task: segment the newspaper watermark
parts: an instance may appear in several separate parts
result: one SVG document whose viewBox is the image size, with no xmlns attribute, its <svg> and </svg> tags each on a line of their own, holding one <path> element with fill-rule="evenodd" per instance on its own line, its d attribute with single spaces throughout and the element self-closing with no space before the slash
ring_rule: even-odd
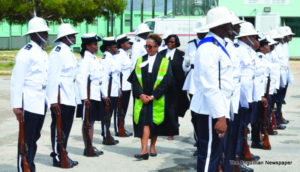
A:
<svg viewBox="0 0 300 172">
<path fill-rule="evenodd" d="M 292 161 L 266 161 L 268 160 L 264 161 L 241 161 L 243 160 L 238 161 L 230 160 L 230 164 L 233 165 L 248 165 L 246 166 L 253 165 L 270 165 L 285 166 L 292 165 Z"/>
</svg>

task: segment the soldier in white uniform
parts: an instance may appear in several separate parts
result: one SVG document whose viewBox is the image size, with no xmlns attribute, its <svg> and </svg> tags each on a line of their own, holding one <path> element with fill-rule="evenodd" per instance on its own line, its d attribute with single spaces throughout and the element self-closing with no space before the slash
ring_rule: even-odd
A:
<svg viewBox="0 0 300 172">
<path fill-rule="evenodd" d="M 37 145 L 36 143 L 40 137 L 47 107 L 46 102 L 46 90 L 48 71 L 48 56 L 46 52 L 43 48 L 44 44 L 46 44 L 48 39 L 48 33 L 49 29 L 45 20 L 39 17 L 33 17 L 28 24 L 28 32 L 25 34 L 30 36 L 30 42 L 23 47 L 17 54 L 15 65 L 12 72 L 11 81 L 11 106 L 16 117 L 19 122 L 24 122 L 24 130 L 25 144 L 27 145 L 28 151 L 26 155 L 27 161 L 31 172 L 35 172 L 36 170 L 34 160 L 37 149 Z M 24 167 L 21 154 L 18 157 L 18 172 L 24 171 Z M 20 152 L 20 148 L 18 145 L 18 152 Z"/>
<path fill-rule="evenodd" d="M 244 22 L 245 21 L 240 20 L 233 12 L 232 14 L 236 21 L 232 22 L 233 28 L 232 34 L 225 38 L 225 47 L 229 54 L 232 62 L 233 82 L 234 90 L 233 94 L 231 98 L 231 101 L 233 117 L 228 123 L 228 127 L 224 139 L 223 152 L 224 150 L 224 160 L 223 167 L 224 171 L 232 171 L 233 169 L 233 164 L 230 163 L 230 161 L 235 161 L 236 157 L 236 151 L 238 143 L 238 139 L 241 116 L 238 112 L 239 106 L 241 81 L 240 62 L 239 56 L 237 55 L 238 51 L 238 44 L 234 43 L 234 38 L 239 35 L 240 31 L 240 24 Z M 239 165 L 241 165 L 240 169 L 246 169 L 247 167 L 242 164 Z"/>
<path fill-rule="evenodd" d="M 194 77 L 195 83 L 198 87 L 191 101 L 190 109 L 195 113 L 197 125 L 198 143 L 198 152 L 197 171 L 217 171 L 222 152 L 222 145 L 221 140 L 224 136 L 227 128 L 226 119 L 230 118 L 230 102 L 234 87 L 233 82 L 232 62 L 228 53 L 225 48 L 225 43 L 224 38 L 232 34 L 232 23 L 234 20 L 231 13 L 227 8 L 221 7 L 217 7 L 208 11 L 207 16 L 207 27 L 210 31 L 205 38 L 200 41 L 196 54 L 195 59 Z"/>
<path fill-rule="evenodd" d="M 239 138 L 240 142 L 240 146 L 238 148 L 237 154 L 241 160 L 258 160 L 260 156 L 256 156 L 250 153 L 249 146 L 247 140 L 247 133 L 248 128 L 247 127 L 253 117 L 255 107 L 255 103 L 258 100 L 254 97 L 255 93 L 255 85 L 254 81 L 255 77 L 256 61 L 256 54 L 255 50 L 259 47 L 259 43 L 257 39 L 258 35 L 257 31 L 255 30 L 253 25 L 249 22 L 241 23 L 241 31 L 238 37 L 239 41 L 238 42 L 239 46 L 238 51 L 238 55 L 240 59 L 241 69 L 241 91 L 240 104 L 241 106 L 239 112 L 241 116 L 240 130 L 240 134 Z"/>
<path fill-rule="evenodd" d="M 271 30 L 272 38 L 279 43 L 277 44 L 272 52 L 272 54 L 277 60 L 277 61 L 280 66 L 280 75 L 277 81 L 276 88 L 277 88 L 276 93 L 277 94 L 273 95 L 275 99 L 273 103 L 277 103 L 275 104 L 277 105 L 275 114 L 276 118 L 277 129 L 284 129 L 287 127 L 283 125 L 282 125 L 280 121 L 281 111 L 282 104 L 284 97 L 285 88 L 287 83 L 288 67 L 288 63 L 287 61 L 288 57 L 287 57 L 285 52 L 284 51 L 284 35 L 281 34 L 277 31 L 279 30 Z"/>
<path fill-rule="evenodd" d="M 104 99 L 105 107 L 106 105 L 105 119 L 102 123 L 102 128 L 103 144 L 108 145 L 115 145 L 120 142 L 114 139 L 111 135 L 109 130 L 111 122 L 112 115 L 114 115 L 114 122 L 115 134 L 118 135 L 118 124 L 117 105 L 118 99 L 121 95 L 120 83 L 121 65 L 120 60 L 119 62 L 116 56 L 118 52 L 117 43 L 114 37 L 107 37 L 103 39 L 103 43 L 99 49 L 104 53 L 102 58 L 102 62 L 104 67 L 104 71 L 103 90 L 102 98 Z"/>
<path fill-rule="evenodd" d="M 149 28 L 147 24 L 142 23 L 137 27 L 136 34 L 136 41 L 133 43 L 132 48 L 132 56 L 131 54 L 132 63 L 133 67 L 131 68 L 134 68 L 138 58 L 142 57 L 143 55 L 147 54 L 146 49 L 144 47 L 146 44 L 146 39 L 150 32 L 152 32 Z"/>
<path fill-rule="evenodd" d="M 75 82 L 77 73 L 77 61 L 75 55 L 73 54 L 70 46 L 76 44 L 76 38 L 75 36 L 78 32 L 69 24 L 64 23 L 59 26 L 58 30 L 58 34 L 55 42 L 58 42 L 58 45 L 54 47 L 49 56 L 49 65 L 47 93 L 47 98 L 48 96 L 51 112 L 52 121 L 51 126 L 51 138 L 52 148 L 53 152 L 51 154 L 53 161 L 53 166 L 61 167 L 61 163 L 60 159 L 61 151 L 58 146 L 57 139 L 57 133 L 56 116 L 59 111 L 61 115 L 61 119 L 62 133 L 64 133 L 64 138 L 63 143 L 64 149 L 66 149 L 70 132 L 72 127 L 74 116 L 75 108 L 77 104 L 76 99 L 77 86 Z M 69 158 L 70 167 L 76 166 L 78 163 L 77 161 L 73 161 Z M 60 104 L 58 104 L 58 97 L 60 100 Z"/>
<path fill-rule="evenodd" d="M 117 37 L 117 43 L 119 50 L 118 54 L 117 55 L 117 60 L 122 63 L 121 64 L 121 92 L 122 92 L 121 96 L 122 102 L 121 100 L 122 110 L 122 123 L 124 127 L 125 125 L 125 119 L 129 103 L 131 91 L 131 84 L 127 81 L 133 69 L 132 68 L 132 62 L 127 51 L 132 48 L 129 42 L 130 39 L 124 34 Z M 123 137 L 130 136 L 133 134 L 124 128 L 124 130 Z M 119 128 L 120 126 L 120 122 L 119 122 L 117 127 Z M 121 134 L 117 133 L 115 134 L 121 136 L 119 135 Z M 117 130 L 120 131 L 120 129 Z"/>
<path fill-rule="evenodd" d="M 101 95 L 104 94 L 102 88 L 104 67 L 99 61 L 95 54 L 98 52 L 98 43 L 102 39 L 94 33 L 90 33 L 88 34 L 83 34 L 81 38 L 82 40 L 81 48 L 82 48 L 80 53 L 82 57 L 79 64 L 78 74 L 76 80 L 78 83 L 78 87 L 80 98 L 82 101 L 82 105 L 79 105 L 77 109 L 77 113 L 76 117 L 82 117 L 83 119 L 82 131 L 85 148 L 83 153 L 85 156 L 92 157 L 98 156 L 104 153 L 93 146 L 94 122 L 97 121 L 103 121 L 104 115 L 104 108 L 103 104 L 101 100 Z M 90 115 L 86 116 L 86 112 L 89 108 L 88 114 Z"/>
</svg>

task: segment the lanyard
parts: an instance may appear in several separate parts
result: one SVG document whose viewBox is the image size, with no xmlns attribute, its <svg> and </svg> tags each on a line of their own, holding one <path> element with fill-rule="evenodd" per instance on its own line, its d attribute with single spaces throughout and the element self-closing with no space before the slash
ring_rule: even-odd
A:
<svg viewBox="0 0 300 172">
<path fill-rule="evenodd" d="M 229 54 L 223 45 L 217 41 L 214 37 L 207 37 L 203 39 L 198 43 L 197 48 L 198 49 L 202 44 L 210 42 L 212 43 L 217 42 L 217 43 L 221 48 L 224 53 L 230 58 L 230 55 Z"/>
</svg>

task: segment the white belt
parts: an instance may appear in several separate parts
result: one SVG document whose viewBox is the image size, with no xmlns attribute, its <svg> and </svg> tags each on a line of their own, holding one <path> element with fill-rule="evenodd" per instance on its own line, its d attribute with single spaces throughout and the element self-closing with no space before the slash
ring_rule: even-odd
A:
<svg viewBox="0 0 300 172">
<path fill-rule="evenodd" d="M 255 75 L 241 75 L 241 77 L 250 78 L 253 80 L 255 79 Z"/>
<path fill-rule="evenodd" d="M 40 90 L 45 90 L 46 88 L 46 84 L 41 84 L 43 85 L 39 84 L 31 84 L 33 85 L 26 83 L 25 86 L 26 87 L 34 88 Z"/>
</svg>

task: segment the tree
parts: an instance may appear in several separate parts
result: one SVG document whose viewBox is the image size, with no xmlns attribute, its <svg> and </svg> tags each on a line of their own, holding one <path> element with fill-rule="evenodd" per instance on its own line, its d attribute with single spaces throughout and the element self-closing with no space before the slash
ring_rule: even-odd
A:
<svg viewBox="0 0 300 172">
<path fill-rule="evenodd" d="M 5 19 L 10 23 L 19 24 L 23 24 L 28 22 L 34 15 L 34 11 L 36 11 L 37 16 L 42 17 L 47 20 L 52 21 L 59 21 L 62 19 L 70 20 L 74 24 L 80 23 L 86 21 L 89 23 L 93 23 L 96 17 L 105 16 L 109 16 L 109 14 L 114 14 L 121 15 L 125 9 L 127 4 L 127 0 L 0 0 L 0 20 Z"/>
</svg>

